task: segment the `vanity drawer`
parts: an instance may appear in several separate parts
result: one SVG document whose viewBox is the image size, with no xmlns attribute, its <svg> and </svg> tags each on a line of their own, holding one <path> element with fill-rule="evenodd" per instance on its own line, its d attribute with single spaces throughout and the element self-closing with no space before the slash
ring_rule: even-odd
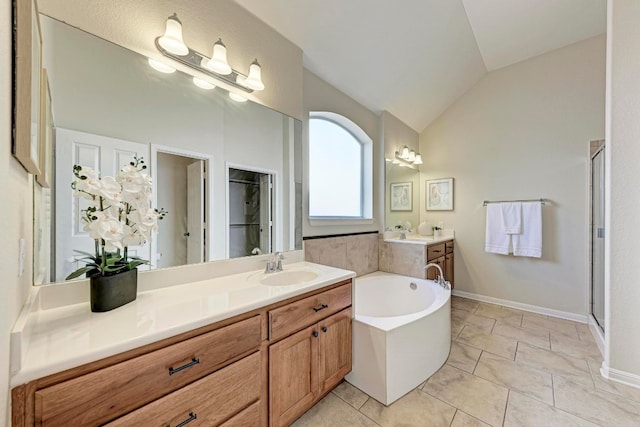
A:
<svg viewBox="0 0 640 427">
<path fill-rule="evenodd" d="M 453 253 L 454 249 L 454 241 L 452 240 L 450 241 L 445 242 L 445 253 L 448 254 Z"/>
<path fill-rule="evenodd" d="M 36 425 L 51 426 L 90 425 L 102 424 L 182 387 L 220 368 L 236 357 L 259 348 L 261 341 L 261 317 L 258 315 L 216 330 L 70 380 L 36 391 Z"/>
<path fill-rule="evenodd" d="M 219 426 L 221 427 L 254 427 L 260 425 L 260 417 L 261 401 L 259 401 L 254 403 L 250 406 L 239 413 L 224 423 Z"/>
<path fill-rule="evenodd" d="M 427 247 L 427 261 L 431 261 L 442 256 L 444 256 L 445 252 L 445 242 L 433 245 Z"/>
<path fill-rule="evenodd" d="M 252 402 L 258 402 L 261 389 L 261 362 L 260 351 L 249 356 L 149 404 L 114 421 L 106 426 L 169 426 L 186 425 L 185 421 L 190 420 L 189 427 L 203 426 L 207 427 L 219 425 L 226 420 L 231 421 L 236 414 L 240 415 L 245 408 L 250 409 Z M 259 404 L 257 410 L 259 419 Z M 229 425 L 243 425 L 230 423 Z"/>
<path fill-rule="evenodd" d="M 292 303 L 282 307 L 269 311 L 269 338 L 271 341 L 279 339 L 314 323 L 351 305 L 351 284 L 350 282 L 343 285 Z"/>
</svg>

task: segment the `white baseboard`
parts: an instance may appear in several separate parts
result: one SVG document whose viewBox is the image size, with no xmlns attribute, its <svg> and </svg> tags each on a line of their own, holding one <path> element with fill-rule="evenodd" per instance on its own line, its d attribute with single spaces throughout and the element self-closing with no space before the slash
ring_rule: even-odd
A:
<svg viewBox="0 0 640 427">
<path fill-rule="evenodd" d="M 636 388 L 640 388 L 640 375 L 633 374 L 628 372 L 622 371 L 615 369 L 609 367 L 606 362 L 603 362 L 600 370 L 601 374 L 604 378 L 630 386 Z"/>
<path fill-rule="evenodd" d="M 588 323 L 588 316 L 584 315 L 556 310 L 538 306 L 521 303 L 472 293 L 456 290 L 451 291 L 453 295 L 475 300 L 489 303 L 496 304 L 531 312 L 569 320 L 581 323 Z"/>
<path fill-rule="evenodd" d="M 604 359 L 605 350 L 605 346 L 604 335 L 602 331 L 596 321 L 592 314 L 588 318 L 589 322 L 588 323 L 590 330 L 599 349 Z"/>
</svg>

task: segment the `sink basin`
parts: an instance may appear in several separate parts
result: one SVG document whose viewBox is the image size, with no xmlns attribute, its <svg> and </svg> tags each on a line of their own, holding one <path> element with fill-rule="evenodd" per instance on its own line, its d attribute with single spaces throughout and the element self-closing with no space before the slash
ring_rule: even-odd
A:
<svg viewBox="0 0 640 427">
<path fill-rule="evenodd" d="M 281 272 L 265 274 L 263 278 L 260 281 L 261 284 L 271 286 L 286 286 L 300 284 L 314 280 L 320 275 L 317 272 L 308 270 L 286 270 Z"/>
</svg>

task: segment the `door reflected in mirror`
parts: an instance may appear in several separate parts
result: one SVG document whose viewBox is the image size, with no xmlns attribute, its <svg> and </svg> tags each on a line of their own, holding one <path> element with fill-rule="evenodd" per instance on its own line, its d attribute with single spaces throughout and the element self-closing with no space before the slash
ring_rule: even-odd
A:
<svg viewBox="0 0 640 427">
<path fill-rule="evenodd" d="M 73 258 L 73 250 L 91 249 L 94 243 L 83 230 L 78 216 L 82 206 L 73 198 L 70 186 L 74 163 L 92 167 L 104 175 L 112 175 L 135 155 L 147 159 L 154 183 L 153 206 L 169 212 L 159 224 L 159 233 L 144 246 L 132 249 L 139 257 L 150 260 L 150 268 L 162 268 L 221 259 L 302 248 L 301 211 L 301 146 L 302 128 L 299 121 L 252 102 L 236 103 L 221 89 L 206 90 L 194 85 L 192 77 L 182 73 L 162 74 L 149 67 L 146 57 L 45 16 L 41 15 L 43 35 L 43 63 L 49 74 L 55 133 L 55 161 L 53 190 L 48 203 L 40 185 L 34 185 L 37 230 L 51 230 L 50 265 L 38 268 L 39 282 L 59 281 L 78 267 Z M 228 174 L 229 165 L 240 165 L 238 173 L 255 173 L 248 180 L 257 180 L 258 193 L 246 194 L 256 206 L 241 204 L 241 219 L 230 223 L 230 213 L 240 208 L 230 205 L 236 200 Z M 41 260 L 46 252 L 39 243 L 42 254 L 35 254 L 34 259 Z M 250 224 L 242 232 L 237 224 Z M 48 241 L 39 236 L 40 243 Z"/>
</svg>

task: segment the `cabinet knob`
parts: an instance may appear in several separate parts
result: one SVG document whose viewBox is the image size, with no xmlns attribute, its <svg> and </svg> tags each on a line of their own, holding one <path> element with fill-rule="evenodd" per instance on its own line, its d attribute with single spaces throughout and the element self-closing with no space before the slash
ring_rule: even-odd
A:
<svg viewBox="0 0 640 427">
<path fill-rule="evenodd" d="M 324 326 L 320 329 L 322 329 L 322 332 L 326 333 L 328 329 L 326 328 L 328 327 Z"/>
<path fill-rule="evenodd" d="M 316 332 L 314 329 L 313 334 L 313 336 L 316 337 L 318 337 L 319 334 L 317 330 Z"/>
</svg>

